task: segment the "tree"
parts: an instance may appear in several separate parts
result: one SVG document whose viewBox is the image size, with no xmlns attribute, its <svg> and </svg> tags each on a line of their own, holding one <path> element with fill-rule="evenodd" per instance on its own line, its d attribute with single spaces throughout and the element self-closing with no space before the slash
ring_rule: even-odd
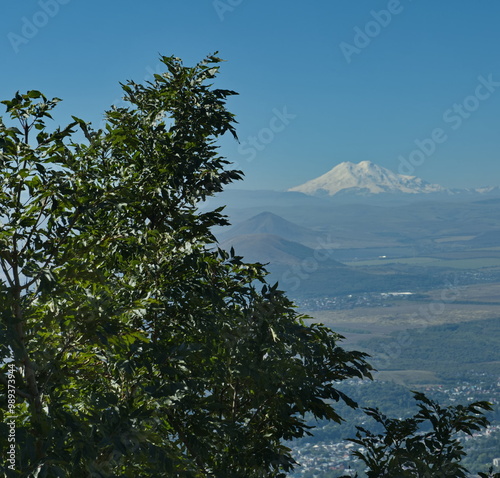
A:
<svg viewBox="0 0 500 478">
<path fill-rule="evenodd" d="M 409 477 L 426 478 L 467 477 L 467 470 L 459 463 L 465 455 L 462 444 L 456 435 L 460 432 L 471 435 L 489 424 L 483 413 L 492 409 L 488 402 L 475 402 L 466 406 L 462 405 L 443 407 L 420 392 L 414 392 L 414 396 L 418 404 L 419 412 L 412 417 L 404 419 L 391 419 L 382 414 L 378 409 L 366 408 L 365 413 L 374 419 L 383 427 L 383 433 L 375 434 L 363 427 L 357 427 L 358 431 L 355 438 L 348 439 L 363 448 L 352 453 L 367 465 L 367 478 L 396 477 L 400 478 Z M 481 477 L 496 477 L 491 470 L 489 475 L 480 474 Z"/>
<path fill-rule="evenodd" d="M 129 107 L 108 110 L 104 130 L 96 130 L 77 117 L 69 126 L 51 131 L 47 123 L 59 99 L 50 100 L 37 90 L 17 95 L 5 104 L 9 118 L 0 121 L 0 254 L 1 274 L 0 375 L 2 400 L 16 404 L 2 410 L 0 437 L 2 449 L 10 449 L 8 424 L 15 420 L 15 464 L 1 463 L 5 476 L 78 477 L 279 477 L 296 464 L 284 442 L 310 433 L 303 415 L 340 421 L 331 400 L 356 404 L 335 388 L 335 382 L 353 377 L 370 377 L 370 368 L 363 353 L 346 351 L 337 344 L 343 338 L 320 324 L 306 325 L 290 300 L 274 285 L 267 284 L 263 265 L 246 263 L 234 252 L 220 251 L 210 228 L 228 223 L 221 208 L 203 213 L 197 205 L 242 176 L 217 152 L 216 139 L 227 132 L 236 137 L 234 116 L 225 109 L 226 98 L 236 93 L 212 86 L 221 59 L 211 56 L 193 67 L 185 67 L 177 57 L 161 57 L 167 71 L 142 86 L 131 81 L 122 85 Z"/>
</svg>

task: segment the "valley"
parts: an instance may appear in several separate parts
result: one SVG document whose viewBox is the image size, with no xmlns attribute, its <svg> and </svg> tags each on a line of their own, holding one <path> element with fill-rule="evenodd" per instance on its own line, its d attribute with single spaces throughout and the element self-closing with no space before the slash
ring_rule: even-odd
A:
<svg viewBox="0 0 500 478">
<path fill-rule="evenodd" d="M 247 261 L 267 264 L 269 283 L 277 282 L 310 322 L 321 322 L 342 336 L 341 346 L 371 354 L 370 362 L 376 369 L 373 382 L 341 384 L 341 389 L 356 400 L 361 407 L 376 406 L 389 416 L 408 416 L 413 406 L 410 390 L 420 390 L 444 404 L 459 403 L 482 399 L 495 403 L 495 411 L 490 414 L 491 428 L 467 442 L 467 464 L 471 470 L 486 471 L 500 451 L 500 220 L 500 197 L 494 195 L 392 194 L 314 196 L 296 192 L 228 191 L 223 198 L 232 227 L 215 231 L 222 248 L 232 248 Z M 350 454 L 352 447 L 344 440 L 355 435 L 355 425 L 365 423 L 366 416 L 339 403 L 338 408 L 346 422 L 341 425 L 319 422 L 310 424 L 316 427 L 313 437 L 305 438 L 294 446 L 303 465 L 293 476 L 325 478 L 342 476 L 350 466 L 363 476 L 362 470 Z"/>
<path fill-rule="evenodd" d="M 302 310 L 311 320 L 324 323 L 345 337 L 343 343 L 346 348 L 361 350 L 371 353 L 373 365 L 380 371 L 374 375 L 379 379 L 390 379 L 409 386 L 423 383 L 420 376 L 426 376 L 425 383 L 440 383 L 449 379 L 447 367 L 452 359 L 455 366 L 463 361 L 463 366 L 457 375 L 487 369 L 500 377 L 500 355 L 498 351 L 498 338 L 500 334 L 500 284 L 491 284 L 465 286 L 455 285 L 451 288 L 428 291 L 413 298 L 409 296 L 383 299 L 385 303 L 372 305 L 363 303 L 346 310 Z M 410 353 L 410 349 L 418 349 L 425 357 L 418 358 Z M 451 358 L 454 350 L 461 351 L 461 359 Z M 468 347 L 475 353 L 472 358 L 464 354 Z M 424 374 L 431 371 L 434 379 L 429 382 L 429 376 Z M 414 367 L 418 363 L 423 364 L 421 369 Z"/>
</svg>

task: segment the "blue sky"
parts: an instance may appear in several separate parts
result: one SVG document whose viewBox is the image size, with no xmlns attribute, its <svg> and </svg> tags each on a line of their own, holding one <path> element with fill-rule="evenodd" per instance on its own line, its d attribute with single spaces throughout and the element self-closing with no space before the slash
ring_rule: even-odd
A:
<svg viewBox="0 0 500 478">
<path fill-rule="evenodd" d="M 159 70 L 159 54 L 180 56 L 186 64 L 193 64 L 216 50 L 227 62 L 223 64 L 217 86 L 237 90 L 240 94 L 229 101 L 229 109 L 237 115 L 240 145 L 229 138 L 221 140 L 222 153 L 244 170 L 246 177 L 238 188 L 283 190 L 319 176 L 341 162 L 369 160 L 397 172 L 413 174 L 448 187 L 500 185 L 500 58 L 498 54 L 500 6 L 498 0 L 439 2 L 428 0 L 346 0 L 299 2 L 294 0 L 150 0 L 145 2 L 80 0 L 3 0 L 0 18 L 1 99 L 11 98 L 16 90 L 40 89 L 47 95 L 63 98 L 56 121 L 62 124 L 73 114 L 99 125 L 104 110 L 121 99 L 119 81 L 143 81 Z"/>
</svg>

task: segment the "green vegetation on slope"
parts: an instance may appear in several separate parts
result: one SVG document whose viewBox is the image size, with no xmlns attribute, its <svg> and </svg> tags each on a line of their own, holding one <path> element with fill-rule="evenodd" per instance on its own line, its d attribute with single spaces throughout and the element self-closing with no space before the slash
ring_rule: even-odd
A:
<svg viewBox="0 0 500 478">
<path fill-rule="evenodd" d="M 370 353 L 373 357 L 374 363 L 384 370 L 418 370 L 432 371 L 443 377 L 459 376 L 467 371 L 474 370 L 479 371 L 500 372 L 500 348 L 497 343 L 500 335 L 500 319 L 495 317 L 490 319 L 452 324 L 446 324 L 412 329 L 403 334 L 399 332 L 393 332 L 390 337 L 381 339 L 370 338 L 359 342 L 359 346 Z"/>
</svg>

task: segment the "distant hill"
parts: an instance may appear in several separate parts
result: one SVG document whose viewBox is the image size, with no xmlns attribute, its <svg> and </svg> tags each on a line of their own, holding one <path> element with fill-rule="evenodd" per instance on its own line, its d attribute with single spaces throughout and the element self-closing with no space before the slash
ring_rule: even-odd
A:
<svg viewBox="0 0 500 478">
<path fill-rule="evenodd" d="M 295 242 L 286 240 L 278 236 L 270 234 L 248 234 L 234 237 L 220 244 L 221 248 L 227 250 L 233 247 L 237 255 L 243 256 L 245 262 L 258 262 L 266 264 L 266 269 L 271 273 L 269 283 L 278 282 L 280 287 L 288 292 L 292 298 L 302 298 L 334 296 L 365 292 L 382 292 L 404 290 L 415 287 L 422 282 L 422 277 L 416 274 L 412 274 L 396 272 L 372 273 L 348 266 L 333 259 L 328 251 L 310 248 Z"/>
<path fill-rule="evenodd" d="M 241 225 L 240 232 L 251 233 L 250 224 L 255 224 L 259 229 L 314 248 L 327 246 L 335 249 L 374 248 L 415 245 L 417 255 L 425 249 L 429 253 L 433 245 L 441 250 L 446 246 L 451 246 L 452 242 L 444 238 L 467 236 L 475 237 L 489 231 L 500 230 L 500 198 L 475 196 L 466 200 L 464 196 L 451 196 L 438 200 L 432 195 L 402 195 L 394 195 L 392 201 L 378 200 L 382 195 L 367 196 L 363 202 L 342 203 L 336 200 L 339 196 L 319 198 L 299 193 L 276 193 L 276 204 L 271 200 L 261 207 L 257 205 L 262 198 L 259 192 L 244 191 L 244 201 L 240 200 L 240 195 L 233 191 L 225 211 L 234 226 L 217 229 L 216 236 L 222 241 L 239 234 L 237 227 Z M 291 223 L 284 227 L 278 221 L 266 215 L 260 216 L 261 212 L 271 213 Z M 486 236 L 484 247 L 492 247 L 500 244 L 491 242 Z M 428 200 L 406 201 L 405 198 L 417 198 L 428 196 Z M 471 247 L 475 242 L 462 242 L 463 246 Z M 220 205 L 214 201 L 213 207 Z M 381 256 L 389 253 L 381 251 Z"/>
<path fill-rule="evenodd" d="M 244 256 L 245 261 L 253 262 L 270 263 L 274 266 L 287 266 L 300 265 L 305 261 L 313 261 L 320 257 L 321 267 L 336 268 L 348 268 L 343 264 L 318 253 L 318 252 L 297 242 L 291 241 L 274 234 L 260 233 L 254 234 L 243 234 L 232 237 L 221 243 L 221 248 L 227 250 L 234 247 L 236 254 Z"/>
<path fill-rule="evenodd" d="M 318 245 L 318 232 L 312 230 L 308 228 L 300 226 L 285 219 L 271 212 L 265 211 L 250 218 L 240 223 L 221 233 L 218 238 L 222 241 L 226 241 L 234 237 L 247 235 L 264 234 L 276 236 L 305 245 L 315 247 Z"/>
</svg>

